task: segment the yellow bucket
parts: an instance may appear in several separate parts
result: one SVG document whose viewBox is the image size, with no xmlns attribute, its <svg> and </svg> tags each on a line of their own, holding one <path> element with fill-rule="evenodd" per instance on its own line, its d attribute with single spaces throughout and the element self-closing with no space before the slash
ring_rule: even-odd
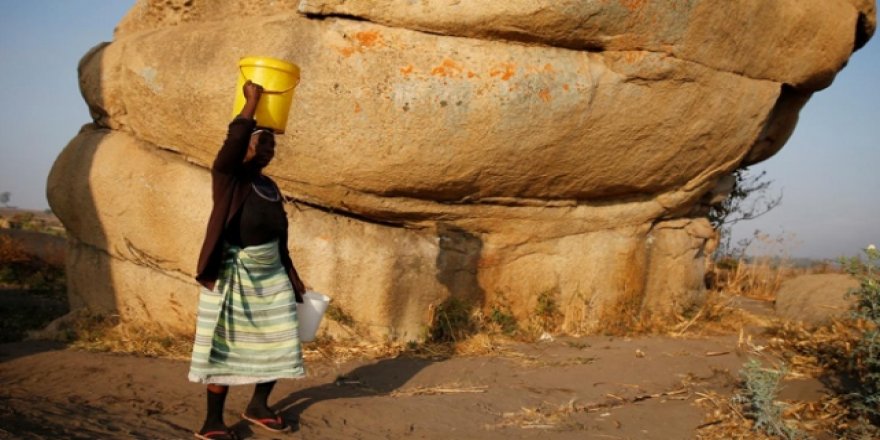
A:
<svg viewBox="0 0 880 440">
<path fill-rule="evenodd" d="M 300 70 L 297 65 L 280 60 L 266 57 L 246 57 L 239 60 L 239 74 L 236 89 L 236 95 L 233 108 L 233 117 L 238 115 L 244 107 L 245 101 L 242 89 L 247 79 L 262 86 L 264 90 L 257 107 L 255 116 L 258 126 L 271 128 L 277 133 L 284 133 L 295 89 L 299 82 L 300 76 Z"/>
</svg>

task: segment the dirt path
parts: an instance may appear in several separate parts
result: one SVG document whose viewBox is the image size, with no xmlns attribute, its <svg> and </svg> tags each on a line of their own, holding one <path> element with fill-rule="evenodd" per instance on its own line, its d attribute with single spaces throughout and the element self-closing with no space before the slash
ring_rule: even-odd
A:
<svg viewBox="0 0 880 440">
<path fill-rule="evenodd" d="M 697 392 L 708 389 L 730 394 L 737 372 L 745 360 L 736 354 L 735 337 L 697 339 L 588 337 L 508 347 L 499 355 L 430 360 L 410 357 L 349 362 L 345 364 L 311 363 L 308 379 L 280 382 L 273 394 L 275 405 L 288 420 L 301 419 L 296 432 L 281 436 L 252 431 L 237 415 L 249 399 L 250 387 L 232 389 L 228 400 L 226 419 L 244 438 L 259 439 L 536 439 L 551 436 L 555 439 L 695 439 L 697 427 L 703 422 L 704 412 L 693 404 Z M 31 439 L 84 439 L 107 438 L 188 439 L 203 417 L 204 387 L 186 381 L 187 362 L 75 351 L 40 341 L 0 345 L 0 438 Z"/>
</svg>

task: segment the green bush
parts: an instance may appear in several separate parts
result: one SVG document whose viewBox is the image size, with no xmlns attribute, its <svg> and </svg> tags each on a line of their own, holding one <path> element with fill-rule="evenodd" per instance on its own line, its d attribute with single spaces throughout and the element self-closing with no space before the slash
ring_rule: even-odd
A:
<svg viewBox="0 0 880 440">
<path fill-rule="evenodd" d="M 872 245 L 864 250 L 865 258 L 853 257 L 842 261 L 846 271 L 858 279 L 860 285 L 848 293 L 848 297 L 854 297 L 856 301 L 852 316 L 867 323 L 849 358 L 849 367 L 859 385 L 859 391 L 851 393 L 852 407 L 856 412 L 871 418 L 876 422 L 880 417 L 880 271 L 880 252 Z"/>
<path fill-rule="evenodd" d="M 498 327 L 503 334 L 510 336 L 515 335 L 519 330 L 517 321 L 508 307 L 497 305 L 492 307 L 489 317 L 489 321 L 498 326 Z"/>
<path fill-rule="evenodd" d="M 546 331 L 552 331 L 556 329 L 562 319 L 562 314 L 558 304 L 557 296 L 558 292 L 554 290 L 551 290 L 542 292 L 538 295 L 537 302 L 534 313 L 539 332 Z"/>
</svg>

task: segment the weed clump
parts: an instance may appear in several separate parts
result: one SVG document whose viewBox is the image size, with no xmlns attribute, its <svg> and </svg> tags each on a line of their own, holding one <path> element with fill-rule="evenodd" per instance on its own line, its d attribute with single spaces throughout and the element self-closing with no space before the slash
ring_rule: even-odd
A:
<svg viewBox="0 0 880 440">
<path fill-rule="evenodd" d="M 432 324 L 428 332 L 427 342 L 442 343 L 447 343 L 461 341 L 477 331 L 477 326 L 475 321 L 472 317 L 473 311 L 473 306 L 468 302 L 458 298 L 452 297 L 439 305 L 435 310 Z"/>
<path fill-rule="evenodd" d="M 353 317 L 342 308 L 335 304 L 331 303 L 328 307 L 326 311 L 326 317 L 342 325 L 349 327 L 354 327 L 355 321 Z"/>
<path fill-rule="evenodd" d="M 518 322 L 508 307 L 501 305 L 496 305 L 491 308 L 488 319 L 490 323 L 497 327 L 503 335 L 514 336 L 519 332 Z"/>
<path fill-rule="evenodd" d="M 782 417 L 783 406 L 775 401 L 780 389 L 780 383 L 787 373 L 784 366 L 778 369 L 774 369 L 763 367 L 759 361 L 752 359 L 745 365 L 740 374 L 743 379 L 743 392 L 734 396 L 734 402 L 742 404 L 744 408 L 743 414 L 754 421 L 753 429 L 770 435 L 792 440 L 802 437 L 799 432 L 785 424 Z"/>
<path fill-rule="evenodd" d="M 556 325 L 560 317 L 560 311 L 557 303 L 556 296 L 553 291 L 544 291 L 539 294 L 537 300 L 537 304 L 535 309 L 535 313 L 541 324 L 545 328 L 551 328 Z"/>
</svg>

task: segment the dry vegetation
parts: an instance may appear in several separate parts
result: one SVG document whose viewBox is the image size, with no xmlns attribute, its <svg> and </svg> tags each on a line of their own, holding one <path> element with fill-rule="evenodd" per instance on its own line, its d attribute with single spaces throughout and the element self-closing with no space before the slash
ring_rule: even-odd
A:
<svg viewBox="0 0 880 440">
<path fill-rule="evenodd" d="M 878 426 L 878 393 L 880 374 L 880 351 L 878 345 L 878 315 L 880 308 L 877 266 L 878 253 L 870 246 L 866 251 L 867 260 L 851 259 L 846 271 L 860 279 L 861 287 L 850 293 L 858 300 L 852 316 L 833 320 L 830 324 L 816 327 L 773 319 L 762 323 L 764 344 L 760 345 L 741 337 L 741 350 L 749 354 L 753 360 L 741 370 L 741 392 L 729 398 L 706 392 L 696 401 L 707 410 L 707 420 L 698 432 L 703 439 L 755 438 L 818 438 L 863 439 L 880 438 Z M 828 263 L 811 269 L 798 269 L 764 263 L 745 265 L 740 261 L 735 267 L 727 268 L 728 275 L 721 277 L 720 292 L 768 301 L 775 299 L 773 294 L 783 280 L 806 273 L 822 273 L 835 271 Z M 785 380 L 816 379 L 826 386 L 826 393 L 818 400 L 806 402 L 777 400 L 777 395 Z M 722 323 L 730 317 L 723 307 L 716 315 Z"/>
</svg>

